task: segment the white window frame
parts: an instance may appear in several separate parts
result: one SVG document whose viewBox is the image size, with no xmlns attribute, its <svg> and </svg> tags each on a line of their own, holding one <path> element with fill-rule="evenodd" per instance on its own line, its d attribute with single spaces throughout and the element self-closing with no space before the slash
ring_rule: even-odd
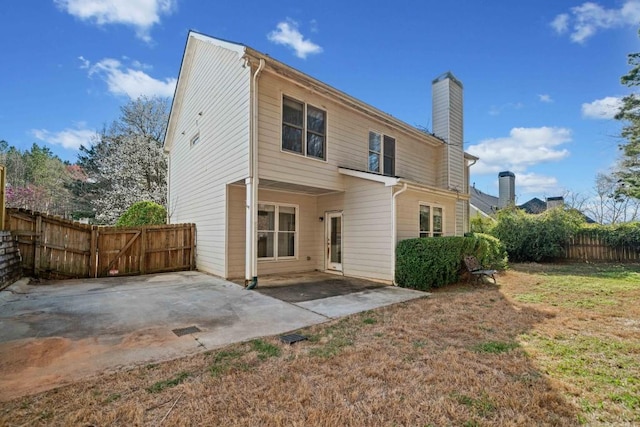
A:
<svg viewBox="0 0 640 427">
<path fill-rule="evenodd" d="M 440 237 L 445 235 L 445 209 L 443 205 L 433 203 L 425 202 L 419 202 L 418 209 L 418 237 L 424 238 L 431 237 Z M 420 223 L 421 209 L 422 206 L 429 207 L 429 220 L 430 230 L 427 232 L 423 231 Z M 442 225 L 441 223 L 442 230 L 437 233 L 434 230 L 434 208 L 440 209 L 441 213 Z M 423 234 L 428 234 L 424 237 Z"/>
<path fill-rule="evenodd" d="M 328 114 L 326 110 L 310 103 L 305 102 L 295 97 L 282 93 L 281 96 L 281 104 L 280 113 L 281 117 L 280 124 L 280 151 L 284 153 L 292 154 L 304 157 L 310 159 L 323 162 L 327 162 L 328 154 Z M 299 152 L 287 149 L 283 147 L 283 139 L 284 137 L 282 128 L 285 124 L 283 111 L 285 98 L 297 103 L 302 104 L 303 108 L 302 139 L 302 152 Z M 308 117 L 308 107 L 318 110 L 324 113 L 324 137 L 323 158 L 308 155 L 307 145 L 308 141 L 308 133 L 313 133 L 319 135 L 321 135 L 316 132 L 309 130 L 307 125 Z M 287 124 L 288 126 L 296 127 L 298 126 Z"/>
<path fill-rule="evenodd" d="M 258 201 L 258 212 L 260 205 L 265 205 L 274 206 L 274 230 L 257 230 L 257 233 L 264 232 L 273 232 L 274 234 L 273 251 L 274 257 L 261 257 L 256 253 L 258 261 L 273 261 L 296 260 L 298 259 L 299 249 L 299 206 L 300 205 L 265 201 Z M 280 207 L 289 207 L 295 209 L 295 220 L 294 243 L 294 256 L 278 256 L 278 235 L 281 231 L 279 229 L 279 211 Z"/>
<path fill-rule="evenodd" d="M 384 141 L 385 137 L 393 139 L 394 143 L 393 164 L 394 174 L 395 176 L 397 138 L 388 134 L 372 129 L 370 129 L 368 134 L 367 143 L 367 171 L 369 172 L 378 174 L 386 176 L 392 176 L 391 174 L 387 174 L 384 169 L 385 151 L 385 145 Z M 380 139 L 380 152 L 372 151 L 370 148 L 370 139 L 372 133 L 378 135 Z M 378 158 L 378 162 L 379 170 L 377 171 L 370 169 L 369 156 L 373 153 L 377 154 Z"/>
</svg>

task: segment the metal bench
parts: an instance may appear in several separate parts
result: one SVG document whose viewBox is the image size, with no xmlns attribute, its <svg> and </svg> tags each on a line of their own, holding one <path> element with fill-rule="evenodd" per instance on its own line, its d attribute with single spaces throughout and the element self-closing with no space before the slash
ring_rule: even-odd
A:
<svg viewBox="0 0 640 427">
<path fill-rule="evenodd" d="M 497 284 L 496 280 L 494 275 L 497 273 L 497 270 L 485 269 L 481 266 L 479 262 L 475 256 L 465 256 L 464 261 L 465 265 L 470 274 L 470 278 L 474 279 L 475 283 L 480 283 L 483 279 L 483 277 L 492 277 L 494 284 Z"/>
</svg>

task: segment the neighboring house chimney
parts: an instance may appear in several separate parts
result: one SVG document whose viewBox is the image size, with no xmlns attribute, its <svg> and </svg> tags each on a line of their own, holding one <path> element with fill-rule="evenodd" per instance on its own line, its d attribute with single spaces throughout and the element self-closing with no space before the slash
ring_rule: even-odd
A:
<svg viewBox="0 0 640 427">
<path fill-rule="evenodd" d="M 461 193 L 466 191 L 465 178 L 465 166 L 463 142 L 463 84 L 450 72 L 446 72 L 432 81 L 432 119 L 434 135 L 444 140 L 446 144 L 443 154 L 439 184 L 443 188 Z M 456 206 L 456 235 L 464 229 L 464 218 L 465 204 L 459 200 Z"/>
<path fill-rule="evenodd" d="M 561 195 L 557 197 L 549 197 L 546 199 L 547 209 L 548 210 L 559 206 L 563 206 L 564 204 L 564 199 Z"/>
<path fill-rule="evenodd" d="M 504 171 L 499 173 L 499 188 L 498 207 L 503 208 L 507 206 L 515 204 L 515 173 L 508 171 Z"/>
</svg>

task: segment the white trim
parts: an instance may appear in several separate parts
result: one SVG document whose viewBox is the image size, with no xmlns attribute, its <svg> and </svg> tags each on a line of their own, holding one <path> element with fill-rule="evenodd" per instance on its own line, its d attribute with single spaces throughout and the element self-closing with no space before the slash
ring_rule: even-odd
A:
<svg viewBox="0 0 640 427">
<path fill-rule="evenodd" d="M 243 45 L 227 41 L 209 36 L 190 30 L 188 36 L 197 40 L 215 45 L 235 52 L 241 55 L 245 54 L 245 46 Z"/>
<path fill-rule="evenodd" d="M 377 173 L 360 171 L 344 168 L 339 167 L 338 172 L 344 175 L 350 176 L 354 177 L 368 180 L 382 183 L 386 186 L 392 186 L 396 185 L 400 183 L 400 179 L 395 177 L 381 175 Z"/>
<path fill-rule="evenodd" d="M 260 205 L 270 205 L 274 206 L 274 230 L 272 231 L 274 234 L 274 257 L 259 257 L 257 253 L 257 242 L 256 245 L 256 257 L 259 263 L 266 262 L 294 261 L 299 259 L 299 235 L 300 231 L 299 227 L 300 215 L 300 209 L 298 204 L 285 203 L 266 201 L 258 201 L 256 208 L 256 213 L 258 213 Z M 279 227 L 279 208 L 282 207 L 293 207 L 295 210 L 295 220 L 294 243 L 294 256 L 278 256 L 278 233 L 280 232 Z M 268 232 L 272 232 L 268 230 L 259 230 L 256 224 L 256 242 L 259 231 Z"/>
<path fill-rule="evenodd" d="M 310 103 L 306 101 L 302 100 L 297 97 L 291 96 L 280 90 L 280 125 L 279 130 L 280 134 L 279 139 L 279 144 L 280 152 L 317 161 L 324 163 L 328 163 L 328 109 L 317 107 L 314 103 Z M 303 107 L 302 144 L 302 152 L 298 152 L 291 150 L 287 150 L 283 148 L 283 134 L 282 130 L 284 123 L 283 110 L 285 97 L 295 102 L 301 103 Z M 310 106 L 320 111 L 324 112 L 325 125 L 324 144 L 324 158 L 320 158 L 307 155 L 307 107 Z"/>
<path fill-rule="evenodd" d="M 337 211 L 329 211 L 325 212 L 325 231 L 324 235 L 325 239 L 330 240 L 331 224 L 330 219 L 333 217 L 339 217 L 340 219 L 340 269 L 332 269 L 328 267 L 332 264 L 330 257 L 325 255 L 325 270 L 332 272 L 339 272 L 340 274 L 344 274 L 344 262 L 343 264 L 344 256 L 343 250 L 344 248 L 344 214 L 342 210 Z"/>
<path fill-rule="evenodd" d="M 437 203 L 418 201 L 418 237 L 422 237 L 421 234 L 422 232 L 420 222 L 420 208 L 423 206 L 429 207 L 430 222 L 430 226 L 431 230 L 429 232 L 430 235 L 425 237 L 435 237 L 434 234 L 433 208 L 437 208 L 441 209 L 442 217 L 442 223 L 441 225 L 442 229 L 441 233 L 438 237 L 447 236 L 446 227 L 446 210 L 444 205 Z M 455 236 L 455 230 L 453 234 Z"/>
</svg>

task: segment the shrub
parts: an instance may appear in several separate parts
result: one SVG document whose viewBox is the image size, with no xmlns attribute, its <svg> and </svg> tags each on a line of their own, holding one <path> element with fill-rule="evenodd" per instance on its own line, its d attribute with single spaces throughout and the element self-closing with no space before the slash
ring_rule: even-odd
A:
<svg viewBox="0 0 640 427">
<path fill-rule="evenodd" d="M 565 246 L 584 224 L 584 218 L 576 211 L 557 208 L 548 210 L 541 214 L 533 215 L 514 207 L 500 210 L 497 215 L 497 223 L 491 231 L 492 235 L 496 237 L 504 244 L 510 260 L 515 261 L 541 261 L 556 258 L 563 255 Z"/>
<path fill-rule="evenodd" d="M 471 236 L 477 239 L 473 256 L 474 254 L 482 266 L 491 269 L 503 270 L 507 268 L 508 264 L 508 255 L 504 246 L 500 240 L 495 237 L 488 234 L 475 233 Z"/>
<path fill-rule="evenodd" d="M 124 226 L 160 225 L 166 223 L 166 209 L 162 206 L 154 202 L 148 201 L 135 202 L 116 222 L 116 226 Z"/>
<path fill-rule="evenodd" d="M 506 268 L 506 252 L 498 240 L 491 236 L 478 234 L 462 237 L 417 238 L 404 240 L 398 243 L 396 254 L 396 266 L 395 279 L 399 286 L 423 290 L 439 287 L 459 281 L 463 258 L 467 255 L 473 255 L 486 265 L 495 268 Z"/>
<path fill-rule="evenodd" d="M 483 216 L 482 217 L 479 213 L 470 219 L 470 227 L 472 233 L 476 233 L 491 234 L 491 230 L 492 230 L 496 223 L 494 219 Z"/>
</svg>

